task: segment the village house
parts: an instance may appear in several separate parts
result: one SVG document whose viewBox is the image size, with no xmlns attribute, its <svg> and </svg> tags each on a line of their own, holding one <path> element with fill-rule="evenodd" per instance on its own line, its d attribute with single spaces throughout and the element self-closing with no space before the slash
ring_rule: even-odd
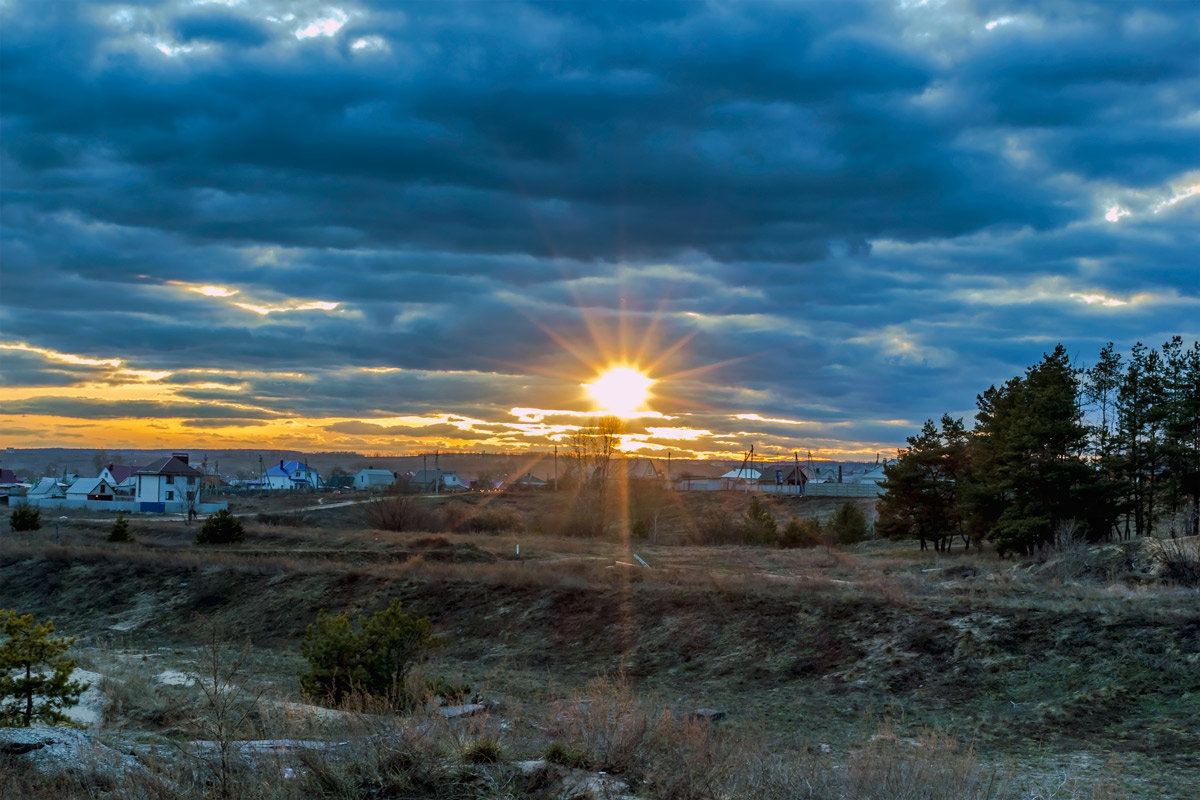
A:
<svg viewBox="0 0 1200 800">
<path fill-rule="evenodd" d="M 189 465 L 187 453 L 177 453 L 171 456 L 159 459 L 135 472 L 135 498 L 142 511 L 160 512 L 194 507 L 198 499 L 200 472 Z"/>
<path fill-rule="evenodd" d="M 416 472 L 410 482 L 411 486 L 422 492 L 436 492 L 445 491 L 456 492 L 469 490 L 469 485 L 461 479 L 457 472 L 437 469 L 438 470 L 420 470 Z"/>
<path fill-rule="evenodd" d="M 368 490 L 383 490 L 395 484 L 395 474 L 388 470 L 364 468 L 354 475 L 353 482 L 354 488 Z"/>
<path fill-rule="evenodd" d="M 108 485 L 112 487 L 116 496 L 132 498 L 135 494 L 136 488 L 136 482 L 135 475 L 139 468 L 135 466 L 121 465 L 111 463 L 105 466 L 98 477 L 106 481 Z"/>
<path fill-rule="evenodd" d="M 314 489 L 321 487 L 320 478 L 318 472 L 304 463 L 292 460 L 281 460 L 278 465 L 268 468 L 264 476 L 262 488 L 271 490 Z"/>
<path fill-rule="evenodd" d="M 114 500 L 116 495 L 114 487 L 101 477 L 93 478 L 79 478 L 65 491 L 65 499 L 71 501 L 81 501 L 92 500 L 109 502 Z"/>
</svg>

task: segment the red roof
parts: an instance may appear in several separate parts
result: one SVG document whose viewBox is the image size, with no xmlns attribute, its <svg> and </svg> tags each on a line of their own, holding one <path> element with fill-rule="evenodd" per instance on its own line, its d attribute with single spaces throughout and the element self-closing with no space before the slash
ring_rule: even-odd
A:
<svg viewBox="0 0 1200 800">
<path fill-rule="evenodd" d="M 109 463 L 106 468 L 117 483 L 122 483 L 130 477 L 138 472 L 140 468 L 126 465 L 120 465 Z"/>
</svg>

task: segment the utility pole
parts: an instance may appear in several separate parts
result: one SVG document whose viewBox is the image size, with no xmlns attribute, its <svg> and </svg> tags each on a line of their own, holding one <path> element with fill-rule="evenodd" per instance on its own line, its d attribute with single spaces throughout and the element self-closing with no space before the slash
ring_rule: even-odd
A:
<svg viewBox="0 0 1200 800">
<path fill-rule="evenodd" d="M 554 448 L 554 455 L 553 459 L 554 471 L 554 489 L 557 493 L 558 489 L 558 482 L 557 459 L 557 446 L 555 443 Z"/>
<path fill-rule="evenodd" d="M 802 477 L 800 471 L 798 460 L 798 451 L 794 451 L 795 469 L 794 478 L 796 486 L 796 493 L 798 496 L 801 492 L 802 484 Z"/>
<path fill-rule="evenodd" d="M 427 454 L 422 454 L 423 463 L 422 476 L 426 481 L 428 480 L 427 459 Z"/>
<path fill-rule="evenodd" d="M 436 495 L 440 494 L 440 484 L 441 480 L 440 471 L 440 451 L 435 450 L 435 482 L 434 486 Z"/>
</svg>

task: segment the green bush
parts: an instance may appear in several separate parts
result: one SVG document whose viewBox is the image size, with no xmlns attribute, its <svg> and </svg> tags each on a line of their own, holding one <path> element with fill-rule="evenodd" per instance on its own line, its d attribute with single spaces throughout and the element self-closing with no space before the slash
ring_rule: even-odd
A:
<svg viewBox="0 0 1200 800">
<path fill-rule="evenodd" d="M 866 517 L 863 511 L 854 502 L 846 501 L 838 508 L 828 525 L 836 539 L 837 543 L 842 545 L 858 543 L 866 538 L 868 529 Z"/>
<path fill-rule="evenodd" d="M 821 528 L 820 521 L 816 518 L 801 520 L 793 516 L 780 532 L 779 539 L 779 546 L 785 548 L 807 548 L 814 547 L 821 543 Z"/>
<path fill-rule="evenodd" d="M 742 520 L 743 542 L 750 545 L 761 545 L 774 544 L 776 540 L 777 528 L 777 519 L 765 503 L 756 495 L 751 497 L 751 502 Z"/>
<path fill-rule="evenodd" d="M 41 518 L 39 509 L 26 506 L 22 506 L 15 509 L 10 516 L 10 526 L 13 531 L 34 531 L 40 529 L 41 525 Z"/>
<path fill-rule="evenodd" d="M 434 643 L 430 619 L 405 613 L 399 600 L 393 600 L 388 608 L 369 618 L 360 617 L 353 623 L 346 613 L 334 616 L 320 612 L 315 623 L 309 626 L 300 647 L 302 656 L 308 661 L 309 669 L 298 676 L 301 690 L 311 697 L 339 704 L 350 696 L 359 695 L 384 701 L 391 706 L 405 708 L 415 699 L 405 684 L 405 676 Z"/>
<path fill-rule="evenodd" d="M 128 521 L 120 512 L 112 525 L 107 540 L 110 542 L 129 542 L 133 540 Z"/>
<path fill-rule="evenodd" d="M 215 514 L 211 515 L 206 519 L 196 537 L 196 544 L 224 544 L 239 543 L 245 540 L 245 533 L 243 525 L 240 520 L 227 509 L 222 509 Z"/>
</svg>

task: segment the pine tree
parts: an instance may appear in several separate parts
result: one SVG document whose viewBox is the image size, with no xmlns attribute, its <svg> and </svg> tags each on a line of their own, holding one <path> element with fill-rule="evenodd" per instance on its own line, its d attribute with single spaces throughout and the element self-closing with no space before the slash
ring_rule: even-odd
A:
<svg viewBox="0 0 1200 800">
<path fill-rule="evenodd" d="M 32 614 L 19 615 L 14 611 L 0 608 L 0 630 L 7 638 L 0 645 L 0 727 L 28 727 L 35 721 L 49 724 L 70 721 L 60 710 L 77 704 L 88 684 L 70 680 L 76 661 L 64 656 L 75 638 L 52 638 L 54 622 L 36 623 Z"/>
<path fill-rule="evenodd" d="M 110 542 L 130 542 L 134 540 L 130 532 L 128 521 L 121 512 L 112 525 L 107 540 Z"/>
<path fill-rule="evenodd" d="M 908 448 L 900 451 L 897 463 L 883 467 L 886 479 L 882 486 L 886 491 L 877 504 L 878 519 L 876 528 L 880 535 L 893 540 L 913 538 L 920 540 L 922 551 L 932 542 L 936 551 L 947 550 L 954 536 L 961 536 L 968 547 L 970 539 L 965 534 L 962 506 L 959 494 L 966 467 L 967 439 L 962 420 L 943 415 L 940 432 L 932 420 L 927 420 L 919 434 L 908 438 Z"/>
<path fill-rule="evenodd" d="M 1091 536 L 1097 528 L 1106 530 L 1104 509 L 1093 507 L 1094 475 L 1082 457 L 1088 439 L 1078 398 L 1077 371 L 1071 367 L 1064 347 L 1060 344 L 1022 377 L 1012 379 L 999 389 L 992 387 L 980 397 L 977 424 L 970 446 L 971 475 L 968 505 L 976 532 L 985 533 L 995 542 L 1000 553 L 1013 552 L 1028 554 L 1038 547 L 1056 544 L 1061 532 L 1076 522 Z"/>
</svg>

